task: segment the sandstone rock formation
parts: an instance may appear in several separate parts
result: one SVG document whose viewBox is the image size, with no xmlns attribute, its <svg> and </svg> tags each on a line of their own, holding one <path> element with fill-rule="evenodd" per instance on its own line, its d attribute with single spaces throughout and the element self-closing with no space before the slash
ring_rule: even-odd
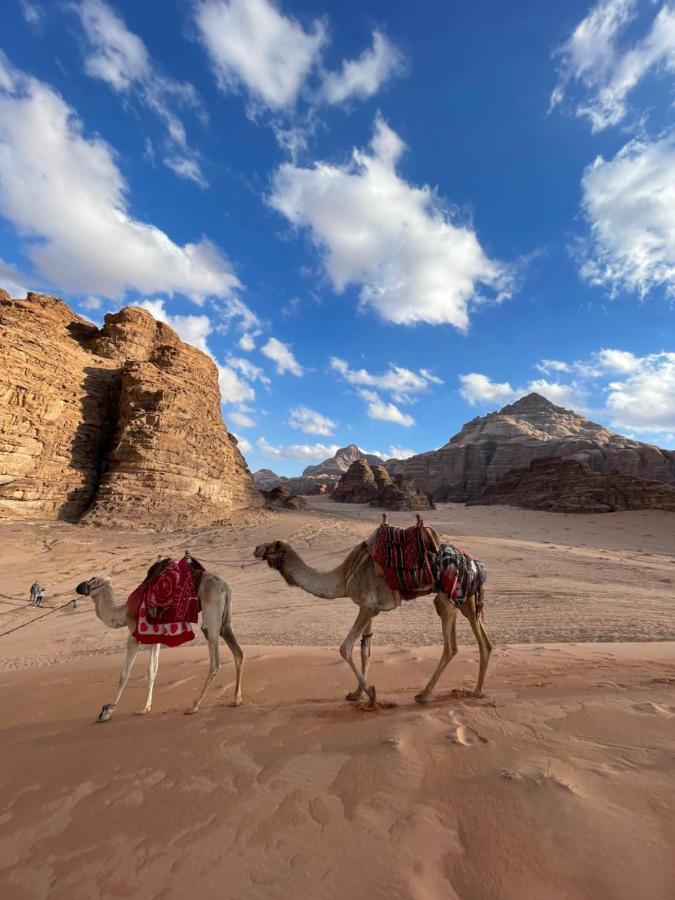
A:
<svg viewBox="0 0 675 900">
<path fill-rule="evenodd" d="M 212 361 L 200 351 L 182 342 L 168 326 L 158 322 L 146 311 L 131 307 L 106 316 L 102 330 L 72 312 L 63 301 L 47 295 L 29 294 L 26 300 L 13 300 L 4 293 L 0 298 L 0 519 L 61 519 L 164 529 L 180 524 L 202 524 L 222 518 L 233 510 L 263 503 L 243 458 L 221 418 L 217 371 Z"/>
<path fill-rule="evenodd" d="M 384 461 L 372 454 L 364 454 L 354 443 L 338 450 L 334 456 L 317 465 L 307 466 L 301 476 L 289 479 L 287 486 L 294 492 L 300 494 L 311 494 L 329 492 L 333 490 L 340 478 L 356 460 L 365 461 L 369 464 L 380 464 Z"/>
<path fill-rule="evenodd" d="M 508 470 L 527 466 L 533 459 L 553 456 L 579 460 L 598 472 L 616 471 L 628 475 L 675 484 L 675 453 L 616 434 L 571 411 L 555 405 L 534 392 L 495 413 L 473 419 L 445 445 L 438 450 L 417 455 L 406 460 L 389 460 L 386 466 L 392 474 L 401 473 L 411 476 L 420 489 L 438 501 L 464 501 L 477 498 L 486 486 L 499 480 Z"/>
<path fill-rule="evenodd" d="M 268 491 L 263 492 L 266 508 L 271 509 L 302 509 L 306 507 L 306 502 L 304 498 L 295 494 L 291 493 L 285 485 L 279 485 Z"/>
<path fill-rule="evenodd" d="M 262 468 L 253 473 L 253 478 L 260 491 L 268 491 L 288 481 L 287 477 L 278 475 L 270 469 Z"/>
<path fill-rule="evenodd" d="M 395 476 L 393 481 L 385 468 L 379 465 L 371 467 L 365 460 L 356 459 L 340 479 L 334 490 L 334 498 L 337 502 L 358 503 L 368 503 L 372 506 L 393 510 L 425 510 L 433 507 L 427 497 L 419 491 L 412 480 L 401 475 Z"/>
<path fill-rule="evenodd" d="M 591 513 L 649 509 L 675 510 L 675 486 L 616 473 L 597 473 L 584 464 L 575 460 L 552 457 L 535 459 L 527 467 L 509 470 L 498 482 L 486 487 L 478 498 L 470 502 L 474 504 L 502 504 L 532 509 L 571 513 Z"/>
</svg>

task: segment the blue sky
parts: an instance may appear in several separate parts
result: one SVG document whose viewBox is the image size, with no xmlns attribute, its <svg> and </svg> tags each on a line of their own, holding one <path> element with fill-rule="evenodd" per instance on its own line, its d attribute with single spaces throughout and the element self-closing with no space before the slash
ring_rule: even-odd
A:
<svg viewBox="0 0 675 900">
<path fill-rule="evenodd" d="M 440 447 L 467 421 L 534 389 L 617 430 L 663 446 L 675 447 L 675 130 L 674 126 L 675 5 L 651 0 L 508 4 L 478 0 L 472 4 L 384 2 L 354 4 L 257 0 L 15 1 L 0 6 L 0 282 L 18 296 L 26 289 L 54 292 L 95 321 L 124 304 L 141 303 L 214 358 L 219 365 L 224 419 L 239 438 L 250 465 L 293 474 L 348 442 L 389 457 Z"/>
</svg>

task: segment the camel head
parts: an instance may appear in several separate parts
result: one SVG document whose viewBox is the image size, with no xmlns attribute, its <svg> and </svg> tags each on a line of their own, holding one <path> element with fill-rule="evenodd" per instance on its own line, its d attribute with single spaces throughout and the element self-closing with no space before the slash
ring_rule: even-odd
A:
<svg viewBox="0 0 675 900">
<path fill-rule="evenodd" d="M 280 570 L 286 553 L 289 548 L 289 544 L 284 541 L 279 540 L 262 544 L 256 547 L 254 553 L 255 558 L 265 560 L 272 569 Z"/>
<path fill-rule="evenodd" d="M 104 578 L 98 577 L 94 577 L 78 584 L 75 588 L 77 594 L 88 596 L 102 587 L 108 585 L 108 581 Z"/>
</svg>

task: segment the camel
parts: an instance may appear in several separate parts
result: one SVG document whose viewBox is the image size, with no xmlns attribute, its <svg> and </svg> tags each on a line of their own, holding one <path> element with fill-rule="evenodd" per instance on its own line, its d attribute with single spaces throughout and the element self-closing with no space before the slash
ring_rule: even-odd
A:
<svg viewBox="0 0 675 900">
<path fill-rule="evenodd" d="M 242 702 L 241 689 L 241 679 L 244 655 L 236 639 L 231 626 L 231 588 L 217 575 L 210 572 L 203 572 L 197 595 L 201 610 L 201 629 L 208 642 L 209 654 L 209 668 L 204 684 L 185 714 L 196 714 L 207 690 L 220 668 L 219 637 L 223 637 L 233 655 L 236 673 L 233 706 L 240 706 Z M 75 589 L 77 593 L 90 596 L 93 600 L 97 617 L 109 628 L 127 628 L 129 632 L 127 639 L 127 655 L 119 677 L 117 693 L 113 702 L 104 705 L 97 719 L 100 724 L 111 719 L 127 684 L 135 658 L 141 646 L 134 636 L 135 623 L 129 614 L 126 601 L 116 602 L 110 581 L 102 577 L 94 577 L 79 584 Z M 154 684 L 158 669 L 160 644 L 151 644 L 148 671 L 148 688 L 144 707 L 139 714 L 147 714 L 151 708 Z"/>
<path fill-rule="evenodd" d="M 372 648 L 373 620 L 379 613 L 393 610 L 400 605 L 401 599 L 376 572 L 375 563 L 368 548 L 373 547 L 377 533 L 377 528 L 366 542 L 355 547 L 340 565 L 328 572 L 319 572 L 306 564 L 288 542 L 280 540 L 262 544 L 255 548 L 254 557 L 267 561 L 270 567 L 278 571 L 289 585 L 299 587 L 317 597 L 328 599 L 348 597 L 359 607 L 359 612 L 353 625 L 340 647 L 340 653 L 357 678 L 357 688 L 345 696 L 348 701 L 358 701 L 365 693 L 369 699 L 368 709 L 374 709 L 378 706 L 375 686 L 368 682 L 367 677 Z M 434 598 L 435 608 L 441 620 L 444 644 L 439 663 L 423 690 L 414 697 L 419 704 L 429 702 L 441 674 L 458 651 L 456 639 L 456 620 L 458 609 L 447 594 L 440 592 Z M 481 698 L 484 681 L 492 646 L 483 624 L 483 587 L 476 593 L 467 597 L 459 609 L 468 620 L 478 644 L 480 659 L 478 678 L 472 696 Z M 361 636 L 361 672 L 353 661 L 354 643 Z M 433 528 L 426 528 L 437 547 L 441 540 Z"/>
</svg>

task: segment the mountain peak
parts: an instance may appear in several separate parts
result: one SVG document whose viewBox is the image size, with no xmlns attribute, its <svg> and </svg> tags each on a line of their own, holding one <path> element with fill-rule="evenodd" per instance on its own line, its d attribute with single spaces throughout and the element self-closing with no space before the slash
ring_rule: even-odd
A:
<svg viewBox="0 0 675 900">
<path fill-rule="evenodd" d="M 531 392 L 511 404 L 505 406 L 499 411 L 499 415 L 521 415 L 525 413 L 537 411 L 558 412 L 567 412 L 564 408 L 556 405 L 540 394 L 535 392 Z"/>
</svg>

